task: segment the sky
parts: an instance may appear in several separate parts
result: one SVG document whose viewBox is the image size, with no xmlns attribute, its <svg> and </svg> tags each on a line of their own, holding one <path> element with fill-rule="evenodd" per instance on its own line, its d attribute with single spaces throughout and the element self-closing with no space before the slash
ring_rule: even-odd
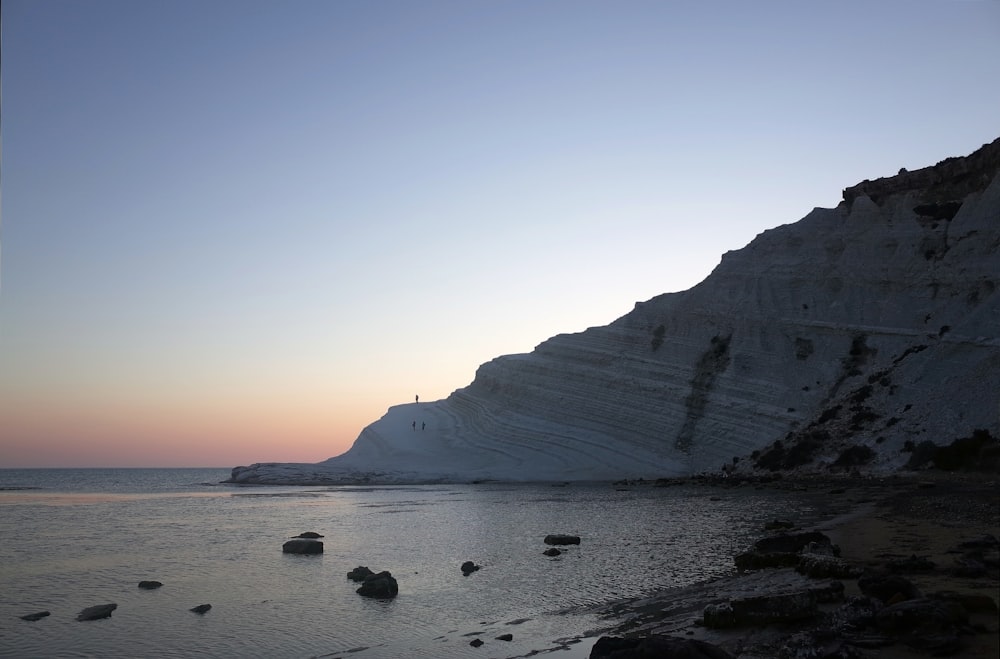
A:
<svg viewBox="0 0 1000 659">
<path fill-rule="evenodd" d="M 741 248 L 766 229 L 799 220 L 814 207 L 834 207 L 846 186 L 965 154 L 1000 136 L 1000 2 L 994 0 L 765 1 L 414 0 L 4 0 L 2 7 L 0 254 L 0 467 L 233 466 L 265 461 L 316 462 L 340 454 L 392 405 L 440 399 L 471 382 L 479 365 L 501 355 L 528 352 L 550 336 L 610 323 L 644 299 L 696 285 L 711 272 L 724 252 Z"/>
</svg>

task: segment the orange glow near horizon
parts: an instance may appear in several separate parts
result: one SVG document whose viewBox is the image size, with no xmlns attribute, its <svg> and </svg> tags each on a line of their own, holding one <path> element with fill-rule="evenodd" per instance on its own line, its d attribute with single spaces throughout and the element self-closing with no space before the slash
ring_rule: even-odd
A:
<svg viewBox="0 0 1000 659">
<path fill-rule="evenodd" d="M 141 401 L 103 400 L 80 396 L 51 405 L 36 398 L 5 396 L 0 406 L 0 467 L 55 467 L 234 466 L 258 462 L 318 462 L 340 454 L 350 448 L 360 431 L 382 414 L 372 412 L 376 403 L 331 404 L 317 399 L 297 398 L 263 400 L 243 399 L 204 401 L 163 401 L 155 404 Z"/>
</svg>

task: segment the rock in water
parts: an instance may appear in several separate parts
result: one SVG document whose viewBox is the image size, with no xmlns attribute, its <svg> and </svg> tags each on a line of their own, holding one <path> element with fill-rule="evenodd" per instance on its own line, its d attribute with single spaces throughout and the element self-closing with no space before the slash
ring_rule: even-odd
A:
<svg viewBox="0 0 1000 659">
<path fill-rule="evenodd" d="M 212 608 L 212 604 L 202 604 L 194 607 L 190 609 L 190 611 L 199 614 L 204 614 Z"/>
<path fill-rule="evenodd" d="M 363 582 L 366 578 L 375 574 L 372 570 L 365 566 L 358 566 L 348 573 L 347 574 L 347 578 L 356 582 Z"/>
<path fill-rule="evenodd" d="M 319 554 L 323 553 L 324 547 L 323 542 L 318 540 L 312 539 L 298 538 L 286 541 L 283 545 L 283 552 L 295 554 Z"/>
<path fill-rule="evenodd" d="M 467 561 L 462 564 L 460 569 L 464 576 L 469 576 L 473 572 L 477 571 L 481 568 L 472 561 Z"/>
<path fill-rule="evenodd" d="M 398 586 L 397 582 L 388 571 L 383 571 L 366 577 L 356 592 L 363 596 L 382 599 L 394 598 L 398 593 Z"/>
<path fill-rule="evenodd" d="M 364 429 L 348 452 L 316 465 L 260 464 L 233 469 L 232 482 L 289 483 L 615 480 L 683 476 L 739 465 L 767 471 L 847 469 L 886 475 L 903 469 L 912 455 L 904 449 L 914 436 L 933 438 L 930 449 L 996 426 L 1000 299 L 1000 138 L 968 156 L 849 187 L 836 208 L 816 208 L 800 221 L 764 231 L 744 248 L 724 254 L 717 268 L 702 282 L 689 290 L 655 296 L 606 326 L 552 337 L 527 354 L 501 356 L 480 366 L 472 383 L 442 400 L 420 405 L 434 430 L 414 443 L 410 405 L 396 406 Z"/>
<path fill-rule="evenodd" d="M 559 534 L 552 534 L 545 536 L 544 543 L 550 545 L 569 545 L 580 544 L 581 540 L 579 536 Z"/>
<path fill-rule="evenodd" d="M 138 583 L 138 588 L 148 590 L 156 589 L 161 587 L 164 585 L 160 582 L 155 580 L 143 580 Z"/>
<path fill-rule="evenodd" d="M 23 620 L 30 621 L 37 621 L 41 619 L 50 615 L 50 611 L 42 611 L 34 613 L 21 616 L 19 617 Z"/>
<path fill-rule="evenodd" d="M 112 612 L 117 609 L 117 603 L 110 603 L 108 604 L 98 605 L 86 608 L 79 613 L 76 618 L 77 621 L 89 621 L 111 617 Z"/>
</svg>

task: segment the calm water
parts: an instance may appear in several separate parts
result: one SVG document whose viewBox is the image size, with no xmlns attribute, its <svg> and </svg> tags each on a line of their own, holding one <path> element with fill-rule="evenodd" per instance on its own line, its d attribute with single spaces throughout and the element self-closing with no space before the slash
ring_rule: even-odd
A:
<svg viewBox="0 0 1000 659">
<path fill-rule="evenodd" d="M 617 489 L 609 485 L 489 485 L 365 487 L 241 487 L 218 485 L 229 470 L 0 470 L 0 640 L 0 657 L 355 657 L 466 657 L 473 637 L 485 641 L 475 657 L 520 657 L 539 651 L 561 659 L 586 656 L 594 639 L 560 647 L 606 624 L 586 611 L 592 605 L 730 573 L 733 553 L 790 502 L 773 493 L 691 487 Z M 391 572 L 399 582 L 400 596 L 386 602 L 360 597 L 345 574 L 358 565 Z M 282 554 L 283 541 L 305 530 L 324 534 L 325 553 L 317 557 Z M 543 537 L 551 532 L 581 535 L 583 543 L 557 558 L 544 557 Z M 112 602 L 119 604 L 111 619 L 78 623 L 74 617 L 85 607 Z M 165 583 L 158 591 L 139 590 L 137 583 L 151 578 Z M 483 567 L 466 578 L 458 568 L 467 559 Z M 33 623 L 18 616 L 46 609 L 52 615 Z M 188 610 L 203 602 L 214 607 L 203 617 Z M 807 518 L 813 509 L 798 500 L 798 513 Z M 511 643 L 495 639 L 504 633 L 514 634 Z"/>
</svg>

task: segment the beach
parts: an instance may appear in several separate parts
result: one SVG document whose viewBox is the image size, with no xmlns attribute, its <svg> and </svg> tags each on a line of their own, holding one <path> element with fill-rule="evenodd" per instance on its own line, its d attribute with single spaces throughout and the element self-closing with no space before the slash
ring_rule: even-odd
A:
<svg viewBox="0 0 1000 659">
<path fill-rule="evenodd" d="M 824 533 L 838 547 L 842 561 L 869 575 L 888 570 L 887 565 L 914 557 L 932 562 L 933 567 L 903 574 L 926 597 L 948 592 L 950 597 L 972 603 L 967 622 L 958 630 L 958 647 L 933 649 L 911 637 L 869 634 L 856 646 L 828 638 L 826 647 L 837 646 L 827 654 L 809 654 L 801 640 L 807 635 L 830 637 L 829 627 L 837 620 L 847 602 L 864 598 L 857 578 L 812 579 L 789 567 L 751 570 L 646 597 L 616 602 L 601 611 L 613 625 L 602 634 L 636 638 L 654 635 L 669 635 L 708 642 L 744 659 L 786 656 L 871 656 L 895 658 L 933 656 L 996 657 L 1000 651 L 996 606 L 1000 582 L 995 561 L 980 576 L 962 576 L 960 568 L 966 552 L 959 545 L 987 536 L 1000 537 L 1000 501 L 996 479 L 989 474 L 949 474 L 925 472 L 916 477 L 835 480 L 783 479 L 763 484 L 747 479 L 731 489 L 775 488 L 811 494 L 828 493 L 830 518 L 807 528 Z M 816 615 L 799 620 L 762 625 L 742 625 L 724 629 L 705 627 L 702 614 L 709 604 L 820 587 L 832 582 L 843 583 L 842 596 L 818 605 Z M 761 530 L 761 537 L 780 532 Z M 792 534 L 806 528 L 783 531 Z"/>
</svg>

